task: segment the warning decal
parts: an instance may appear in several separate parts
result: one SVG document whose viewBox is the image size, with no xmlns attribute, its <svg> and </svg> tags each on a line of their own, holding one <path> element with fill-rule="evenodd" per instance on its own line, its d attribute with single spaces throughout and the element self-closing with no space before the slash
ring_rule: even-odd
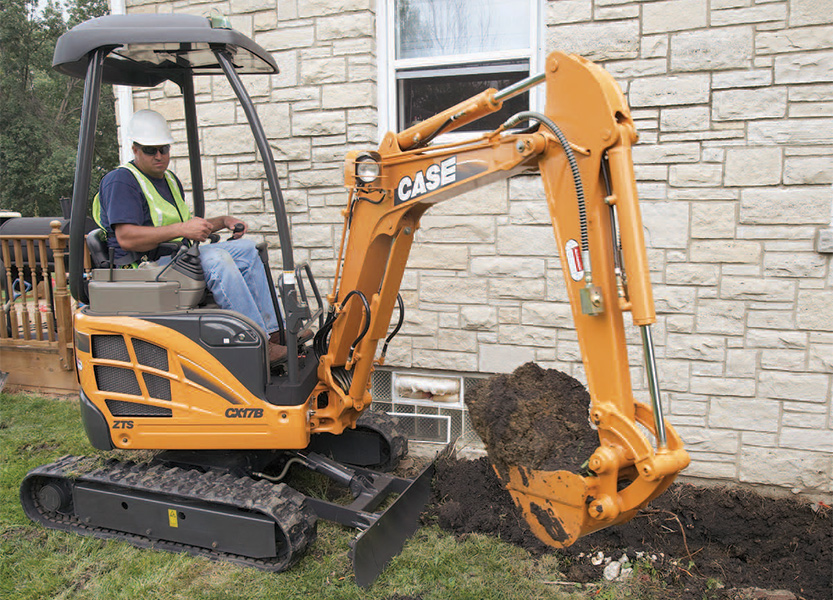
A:
<svg viewBox="0 0 833 600">
<path fill-rule="evenodd" d="M 573 239 L 569 239 L 565 245 L 565 255 L 569 268 L 571 278 L 575 281 L 580 281 L 584 276 L 584 270 L 579 243 Z"/>
</svg>

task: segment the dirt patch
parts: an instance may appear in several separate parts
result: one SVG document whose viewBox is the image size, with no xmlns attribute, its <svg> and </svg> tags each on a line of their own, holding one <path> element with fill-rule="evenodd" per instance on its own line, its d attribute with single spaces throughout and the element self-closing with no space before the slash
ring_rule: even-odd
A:
<svg viewBox="0 0 833 600">
<path fill-rule="evenodd" d="M 20 447 L 19 452 L 22 453 L 33 454 L 41 452 L 50 452 L 55 450 L 61 446 L 58 442 L 41 442 L 39 443 L 28 443 Z"/>
<path fill-rule="evenodd" d="M 503 487 L 486 457 L 474 460 L 441 459 L 435 465 L 435 474 L 433 482 L 433 501 L 427 512 L 428 519 L 436 519 L 441 528 L 462 536 L 471 533 L 483 533 L 496 535 L 503 540 L 525 548 L 534 554 L 540 554 L 550 549 L 529 530 L 521 513 L 516 508 L 509 494 Z"/>
<path fill-rule="evenodd" d="M 434 485 L 434 499 L 426 517 L 454 534 L 486 533 L 523 547 L 533 554 L 556 551 L 568 559 L 567 580 L 585 583 L 601 580 L 605 563 L 594 565 L 591 560 L 600 553 L 615 560 L 625 553 L 635 562 L 639 552 L 643 555 L 643 578 L 649 572 L 652 580 L 659 579 L 663 587 L 651 597 L 689 599 L 738 597 L 738 588 L 785 589 L 806 600 L 828 600 L 833 597 L 830 568 L 833 563 L 833 510 L 827 505 L 788 498 L 769 498 L 745 489 L 675 484 L 628 523 L 586 535 L 569 548 L 554 551 L 535 538 L 494 473 L 488 459 L 470 461 L 449 459 L 438 462 Z M 544 469 L 563 468 L 575 471 L 598 444 L 596 434 L 588 428 L 586 392 L 580 395 L 569 377 L 526 364 L 511 375 L 492 378 L 475 395 L 476 418 L 487 423 L 488 448 L 502 460 Z M 554 459 L 534 446 L 546 431 L 555 435 Z M 569 412 L 560 400 L 570 398 L 581 407 Z M 544 399 L 559 406 L 558 416 L 552 408 L 540 413 Z M 500 407 L 489 406 L 489 399 L 502 402 Z M 525 434 L 521 428 L 526 424 L 534 431 Z M 538 413 L 543 423 L 531 419 Z M 521 436 L 516 442 L 510 438 L 517 433 Z"/>
<path fill-rule="evenodd" d="M 526 466 L 532 469 L 576 471 L 587 460 L 598 445 L 598 434 L 590 428 L 588 415 L 590 400 L 588 392 L 580 382 L 568 375 L 555 370 L 546 370 L 533 363 L 527 363 L 511 374 L 499 375 L 486 380 L 467 393 L 465 400 L 473 426 L 485 444 L 490 457 L 499 468 L 508 465 Z"/>
<path fill-rule="evenodd" d="M 507 492 L 502 487 L 486 458 L 475 460 L 448 459 L 438 464 L 434 485 L 434 499 L 426 517 L 450 532 L 462 536 L 472 533 L 496 535 L 505 541 L 524 547 L 534 555 L 555 551 L 570 560 L 565 579 L 582 583 L 598 581 L 602 578 L 605 564 L 593 565 L 590 560 L 600 551 L 607 557 L 617 559 L 625 552 L 635 561 L 638 552 L 644 554 L 646 564 L 665 585 L 666 599 L 732 598 L 730 590 L 736 588 L 785 589 L 806 600 L 829 600 L 833 595 L 830 570 L 833 563 L 833 512 L 830 507 L 787 498 L 768 498 L 747 490 L 675 484 L 628 523 L 599 531 L 579 539 L 573 546 L 559 550 L 548 548 L 532 534 Z M 711 589 L 718 582 L 727 589 Z"/>
</svg>

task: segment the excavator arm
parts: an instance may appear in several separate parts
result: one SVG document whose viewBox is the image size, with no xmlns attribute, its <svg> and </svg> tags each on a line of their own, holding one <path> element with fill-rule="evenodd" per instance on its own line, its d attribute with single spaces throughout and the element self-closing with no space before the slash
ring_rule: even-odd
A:
<svg viewBox="0 0 833 600">
<path fill-rule="evenodd" d="M 663 419 L 650 328 L 656 320 L 631 155 L 637 136 L 623 92 L 604 69 L 580 57 L 554 52 L 548 57 L 545 75 L 533 77 L 502 91 L 488 90 L 398 134 L 388 132 L 377 151 L 350 153 L 345 163 L 346 185 L 350 192 L 333 291 L 329 296 L 330 318 L 315 339 L 320 359 L 319 383 L 312 395 L 311 431 L 338 433 L 351 426 L 370 403 L 369 384 L 380 340 L 386 340 L 411 245 L 423 213 L 436 203 L 522 172 L 541 173 L 590 393 L 590 418 L 598 429 L 599 446 L 588 459 L 589 473 L 581 475 L 565 471 L 541 471 L 494 461 L 496 471 L 538 537 L 552 546 L 566 546 L 582 535 L 630 519 L 639 508 L 664 491 L 690 460 L 677 434 Z M 496 130 L 472 139 L 431 145 L 433 138 L 500 109 L 504 100 L 544 81 L 547 90 L 545 113 L 520 112 Z M 623 317 L 628 312 L 642 333 L 651 406 L 634 401 Z M 533 126 L 519 132 L 511 128 L 527 121 Z"/>
</svg>

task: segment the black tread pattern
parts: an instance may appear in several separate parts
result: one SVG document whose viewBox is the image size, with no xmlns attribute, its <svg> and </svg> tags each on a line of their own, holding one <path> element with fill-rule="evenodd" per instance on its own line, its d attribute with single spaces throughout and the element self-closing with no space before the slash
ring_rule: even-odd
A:
<svg viewBox="0 0 833 600">
<path fill-rule="evenodd" d="M 288 486 L 224 473 L 206 472 L 161 464 L 125 462 L 89 457 L 64 456 L 56 461 L 32 470 L 25 477 L 21 487 L 21 501 L 28 518 L 47 527 L 107 539 L 120 539 L 140 547 L 187 553 L 275 572 L 285 571 L 296 563 L 316 537 L 316 516 L 306 505 L 304 496 Z M 49 482 L 69 487 L 77 483 L 97 484 L 126 493 L 153 494 L 166 497 L 173 501 L 188 501 L 204 506 L 220 506 L 252 512 L 275 520 L 277 556 L 265 559 L 257 559 L 174 542 L 148 538 L 130 533 L 88 526 L 71 513 L 49 512 L 38 501 L 38 490 Z"/>
<path fill-rule="evenodd" d="M 386 459 L 382 464 L 372 465 L 368 468 L 384 472 L 393 471 L 407 454 L 408 450 L 408 439 L 405 433 L 399 428 L 399 419 L 384 412 L 367 410 L 359 417 L 356 423 L 356 429 L 370 431 L 380 436 L 387 446 Z"/>
</svg>

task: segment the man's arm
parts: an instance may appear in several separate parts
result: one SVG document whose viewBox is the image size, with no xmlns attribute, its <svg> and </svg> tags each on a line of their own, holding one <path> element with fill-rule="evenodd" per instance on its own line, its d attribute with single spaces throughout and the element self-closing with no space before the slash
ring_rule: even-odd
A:
<svg viewBox="0 0 833 600">
<path fill-rule="evenodd" d="M 145 252 L 155 248 L 160 244 L 181 237 L 194 241 L 205 242 L 213 229 L 213 224 L 208 220 L 195 217 L 186 222 L 156 227 L 152 226 L 143 226 L 125 223 L 113 225 L 113 227 L 119 246 L 126 251 Z"/>
<path fill-rule="evenodd" d="M 235 239 L 241 237 L 245 232 L 247 228 L 244 222 L 234 217 L 228 216 L 221 216 L 208 219 L 195 217 L 185 222 L 162 226 L 143 226 L 125 223 L 113 225 L 114 231 L 119 245 L 126 251 L 144 252 L 154 249 L 160 244 L 179 237 L 200 242 L 206 241 L 211 233 L 224 228 L 233 229 L 237 223 L 243 223 L 245 229 L 234 234 Z"/>
</svg>

